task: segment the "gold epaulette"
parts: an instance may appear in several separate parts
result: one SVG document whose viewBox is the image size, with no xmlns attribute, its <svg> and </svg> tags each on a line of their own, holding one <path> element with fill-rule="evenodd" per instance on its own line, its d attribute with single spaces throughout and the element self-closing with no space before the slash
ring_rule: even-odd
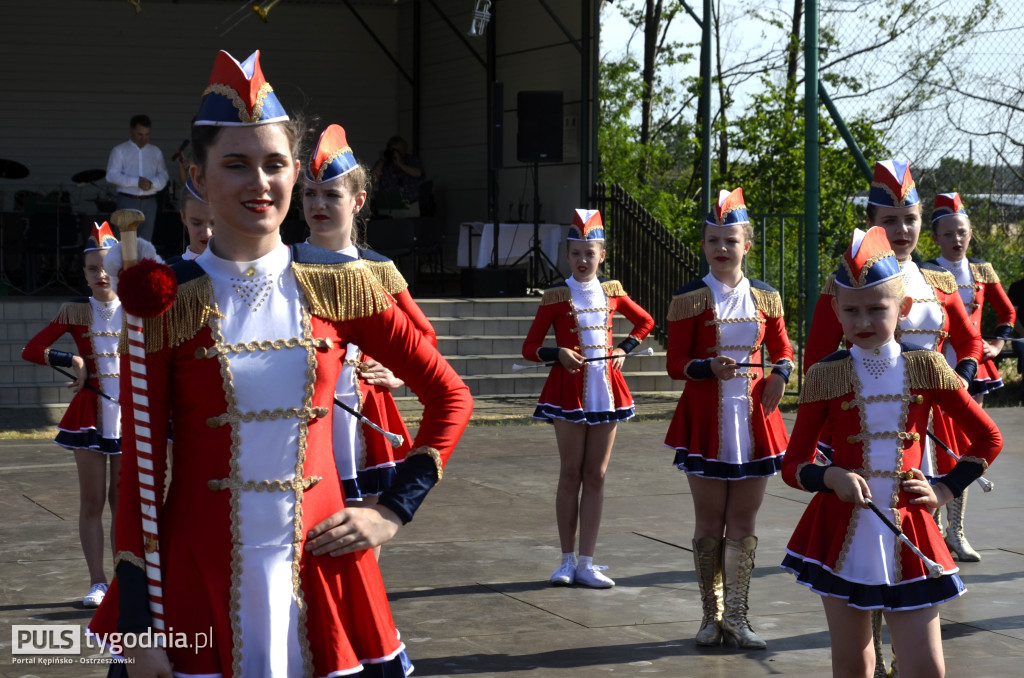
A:
<svg viewBox="0 0 1024 678">
<path fill-rule="evenodd" d="M 386 291 L 362 259 L 354 262 L 335 264 L 313 264 L 293 262 L 292 268 L 305 295 L 312 315 L 331 321 L 345 321 L 367 317 L 386 311 L 392 304 Z"/>
<path fill-rule="evenodd" d="M 570 289 L 565 285 L 549 288 L 545 290 L 541 300 L 541 305 L 548 305 L 566 302 L 570 301 L 572 297 Z"/>
<path fill-rule="evenodd" d="M 962 383 L 942 354 L 935 351 L 925 350 L 916 350 L 903 352 L 907 368 L 908 387 L 914 389 L 931 389 L 958 390 L 962 387 Z"/>
<path fill-rule="evenodd" d="M 695 290 L 674 296 L 669 307 L 667 319 L 670 322 L 695 317 L 699 315 L 714 305 L 713 293 L 709 287 L 704 286 Z"/>
<path fill-rule="evenodd" d="M 944 270 L 940 271 L 922 268 L 920 270 L 926 282 L 930 285 L 947 294 L 952 294 L 958 291 L 956 280 L 952 273 Z"/>
<path fill-rule="evenodd" d="M 71 325 L 80 325 L 88 327 L 92 324 L 92 311 L 90 302 L 66 302 L 61 305 L 53 321 L 55 323 Z"/>
<path fill-rule="evenodd" d="M 627 296 L 626 292 L 621 284 L 618 280 L 609 280 L 602 283 L 602 288 L 607 297 Z"/>
<path fill-rule="evenodd" d="M 147 353 L 157 352 L 167 347 L 175 347 L 193 338 L 208 322 L 211 315 L 216 313 L 213 283 L 209 276 L 205 274 L 179 285 L 174 302 L 163 315 L 142 320 L 145 337 L 145 349 Z M 119 352 L 123 355 L 128 353 L 127 332 L 123 331 L 120 339 Z"/>
<path fill-rule="evenodd" d="M 405 291 L 408 287 L 408 283 L 391 260 L 385 261 L 379 261 L 363 260 L 364 263 L 389 294 L 395 296 Z"/>
<path fill-rule="evenodd" d="M 773 290 L 764 290 L 753 287 L 750 287 L 756 308 L 769 318 L 779 318 L 783 317 L 783 310 L 780 292 Z"/>
<path fill-rule="evenodd" d="M 852 358 L 848 356 L 842 359 L 819 362 L 810 367 L 805 377 L 800 394 L 799 402 L 804 403 L 835 399 L 844 396 L 852 391 Z"/>
<path fill-rule="evenodd" d="M 1000 284 L 1000 280 L 991 263 L 987 262 L 969 263 L 973 279 L 977 282 L 988 284 Z"/>
<path fill-rule="evenodd" d="M 830 274 L 820 292 L 821 295 L 826 295 L 835 296 L 836 287 L 835 278 L 835 273 Z"/>
</svg>

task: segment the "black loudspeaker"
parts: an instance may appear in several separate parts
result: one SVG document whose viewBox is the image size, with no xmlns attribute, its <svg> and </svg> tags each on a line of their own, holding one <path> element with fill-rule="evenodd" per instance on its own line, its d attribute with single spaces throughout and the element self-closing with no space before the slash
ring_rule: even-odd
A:
<svg viewBox="0 0 1024 678">
<path fill-rule="evenodd" d="M 517 158 L 519 162 L 561 162 L 563 155 L 562 151 L 563 113 L 562 107 L 563 95 L 562 91 L 520 91 L 517 96 L 518 120 L 517 145 Z"/>
<path fill-rule="evenodd" d="M 504 134 L 503 126 L 504 118 L 504 91 L 502 82 L 493 82 L 491 90 L 490 150 L 490 167 L 494 170 L 503 169 L 503 156 Z"/>
<path fill-rule="evenodd" d="M 461 296 L 473 298 L 504 297 L 520 297 L 526 295 L 526 270 L 521 268 L 491 267 L 483 269 L 465 268 L 461 269 Z"/>
</svg>

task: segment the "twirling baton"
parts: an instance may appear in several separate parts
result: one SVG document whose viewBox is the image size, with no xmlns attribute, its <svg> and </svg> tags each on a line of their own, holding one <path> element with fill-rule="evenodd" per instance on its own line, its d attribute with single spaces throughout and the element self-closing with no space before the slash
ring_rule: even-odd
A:
<svg viewBox="0 0 1024 678">
<path fill-rule="evenodd" d="M 1004 341 L 1020 343 L 1024 343 L 1024 338 L 1010 337 L 999 337 L 987 335 L 982 335 L 981 338 L 987 341 L 1001 340 Z"/>
<path fill-rule="evenodd" d="M 382 434 L 394 448 L 400 447 L 404 441 L 404 436 L 386 431 L 371 420 L 347 405 L 336 397 L 334 397 L 334 404 L 356 418 L 362 423 L 367 425 Z"/>
<path fill-rule="evenodd" d="M 154 627 L 161 632 L 165 629 L 161 568 L 158 531 L 154 462 L 151 436 L 143 319 L 125 311 L 125 317 L 130 369 L 130 384 L 140 490 L 139 494 L 142 528 L 145 541 L 145 566 L 148 583 L 149 605 Z M 138 263 L 138 246 L 136 230 L 146 217 L 140 210 L 124 209 L 113 212 L 109 221 L 119 228 L 122 236 L 122 258 L 125 271 Z"/>
<path fill-rule="evenodd" d="M 627 353 L 622 356 L 613 354 L 606 356 L 601 356 L 590 358 L 585 358 L 583 362 L 591 362 L 609 360 L 615 359 L 621 357 L 641 357 L 652 356 L 654 352 L 653 348 L 649 347 L 643 350 L 631 353 Z M 538 363 L 527 365 L 513 364 L 512 371 L 520 371 L 528 369 L 543 367 L 552 367 L 562 364 L 558 361 L 550 361 L 543 363 Z"/>
<path fill-rule="evenodd" d="M 117 399 L 110 396 L 101 390 L 86 383 L 83 383 L 83 387 L 88 390 L 93 391 L 101 397 L 113 402 L 118 403 Z M 50 367 L 65 376 L 70 378 L 75 382 L 78 378 L 77 376 L 64 370 L 59 367 L 52 365 Z"/>
<path fill-rule="evenodd" d="M 943 450 L 951 457 L 957 461 L 959 461 L 960 457 L 929 430 L 926 430 L 927 436 L 939 447 Z M 979 476 L 975 482 L 981 487 L 984 492 L 991 492 L 994 488 L 994 483 L 983 476 Z"/>
<path fill-rule="evenodd" d="M 918 547 L 911 542 L 897 525 L 887 516 L 869 499 L 865 500 L 866 506 L 874 512 L 897 537 L 901 541 L 916 555 L 921 559 L 928 571 L 928 578 L 937 578 L 943 575 L 943 567 L 923 554 Z"/>
</svg>

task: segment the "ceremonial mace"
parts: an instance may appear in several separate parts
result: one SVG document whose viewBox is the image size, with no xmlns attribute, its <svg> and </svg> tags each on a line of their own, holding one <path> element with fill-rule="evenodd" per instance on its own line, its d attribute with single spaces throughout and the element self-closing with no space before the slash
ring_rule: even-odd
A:
<svg viewBox="0 0 1024 678">
<path fill-rule="evenodd" d="M 129 386 L 132 398 L 132 409 L 139 482 L 139 495 L 145 555 L 145 568 L 148 581 L 149 605 L 153 621 L 153 627 L 160 631 L 165 630 L 161 566 L 159 548 L 154 461 L 151 434 L 143 319 L 129 311 L 122 300 L 126 327 L 130 372 Z M 137 228 L 146 218 L 140 210 L 125 209 L 116 211 L 110 216 L 110 222 L 120 230 L 123 269 L 127 270 L 139 263 L 138 256 Z"/>
</svg>

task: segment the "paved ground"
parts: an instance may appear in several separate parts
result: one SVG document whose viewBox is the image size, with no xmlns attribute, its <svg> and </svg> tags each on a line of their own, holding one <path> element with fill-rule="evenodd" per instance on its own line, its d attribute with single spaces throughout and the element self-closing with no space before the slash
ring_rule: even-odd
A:
<svg viewBox="0 0 1024 678">
<path fill-rule="evenodd" d="M 751 601 L 753 627 L 769 642 L 767 652 L 742 652 L 727 648 L 698 650 L 692 641 L 700 611 L 690 549 L 692 510 L 684 479 L 668 465 L 668 452 L 661 444 L 667 422 L 649 421 L 622 425 L 608 476 L 604 521 L 597 557 L 619 584 L 608 591 L 549 587 L 545 581 L 559 560 L 552 505 L 558 462 L 551 429 L 543 425 L 470 427 L 439 486 L 417 516 L 383 552 L 382 567 L 396 618 L 419 676 L 546 676 L 645 675 L 721 677 L 830 675 L 829 640 L 819 599 L 778 569 L 784 545 L 808 497 L 773 479 L 759 518 L 759 548 Z M 84 624 L 90 615 L 78 602 L 88 582 L 77 542 L 75 468 L 67 452 L 41 441 L 0 441 L 0 677 L 103 676 L 99 668 L 12 665 L 10 625 L 50 623 Z M 970 539 L 984 559 L 961 569 L 968 595 L 942 606 L 943 633 L 949 677 L 997 678 L 1022 675 L 1024 656 L 1024 537 L 1019 529 L 1024 501 L 1024 417 L 1020 408 L 991 410 L 1008 443 L 989 476 L 998 486 L 990 495 L 971 490 L 968 521 Z"/>
</svg>

